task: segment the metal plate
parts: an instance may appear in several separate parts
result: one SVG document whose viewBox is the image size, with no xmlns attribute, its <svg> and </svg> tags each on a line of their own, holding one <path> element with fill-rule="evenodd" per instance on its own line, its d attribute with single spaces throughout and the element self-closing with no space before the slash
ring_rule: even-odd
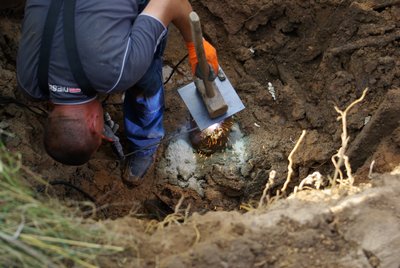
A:
<svg viewBox="0 0 400 268">
<path fill-rule="evenodd" d="M 178 89 L 179 94 L 183 100 L 193 118 L 197 124 L 200 130 L 203 130 L 214 124 L 221 122 L 225 119 L 240 111 L 244 109 L 245 107 L 227 77 L 223 82 L 218 77 L 215 81 L 217 87 L 225 101 L 228 106 L 227 112 L 223 115 L 217 118 L 211 119 L 205 106 L 203 100 L 201 96 L 197 90 L 194 82 L 187 85 Z"/>
</svg>

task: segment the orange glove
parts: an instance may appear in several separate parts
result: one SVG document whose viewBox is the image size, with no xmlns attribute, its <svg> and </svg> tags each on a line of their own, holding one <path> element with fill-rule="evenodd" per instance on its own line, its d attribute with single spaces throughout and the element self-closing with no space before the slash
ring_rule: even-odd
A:
<svg viewBox="0 0 400 268">
<path fill-rule="evenodd" d="M 216 49 L 208 42 L 204 39 L 203 40 L 203 45 L 206 57 L 206 59 L 209 64 L 213 69 L 215 75 L 219 74 L 218 73 L 219 65 L 217 57 Z M 194 42 L 187 42 L 186 44 L 188 51 L 189 59 L 189 63 L 190 63 L 193 75 L 195 75 L 198 62 Z"/>
</svg>

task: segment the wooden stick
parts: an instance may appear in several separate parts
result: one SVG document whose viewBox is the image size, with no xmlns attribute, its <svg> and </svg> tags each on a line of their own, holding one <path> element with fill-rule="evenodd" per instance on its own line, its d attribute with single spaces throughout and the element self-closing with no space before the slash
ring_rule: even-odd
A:
<svg viewBox="0 0 400 268">
<path fill-rule="evenodd" d="M 207 62 L 203 44 L 203 39 L 201 26 L 200 19 L 196 12 L 191 12 L 189 16 L 192 29 L 192 36 L 196 51 L 196 53 L 200 70 L 203 76 L 203 81 L 206 91 L 207 98 L 211 98 L 215 96 L 214 87 L 213 89 L 212 81 L 208 80 L 210 68 Z"/>
</svg>

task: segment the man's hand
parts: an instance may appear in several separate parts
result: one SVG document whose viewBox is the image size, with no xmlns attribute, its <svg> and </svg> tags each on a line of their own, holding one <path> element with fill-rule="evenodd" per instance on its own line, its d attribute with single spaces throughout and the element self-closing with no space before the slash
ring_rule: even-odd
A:
<svg viewBox="0 0 400 268">
<path fill-rule="evenodd" d="M 105 112 L 104 115 L 104 122 L 103 135 L 103 139 L 104 139 L 110 142 L 113 142 L 120 139 L 114 134 L 116 133 L 119 127 L 119 125 L 114 122 L 108 112 Z"/>
<path fill-rule="evenodd" d="M 115 153 L 116 153 L 120 160 L 124 160 L 125 159 L 125 155 L 121 144 L 119 138 L 116 134 L 117 131 L 119 127 L 119 125 L 114 122 L 111 118 L 109 114 L 110 113 L 105 112 L 104 117 L 103 139 L 108 141 L 112 143 L 112 147 Z"/>
<path fill-rule="evenodd" d="M 192 37 L 191 26 L 189 20 L 189 15 L 192 10 L 192 6 L 188 0 L 150 0 L 150 1 L 142 13 L 147 14 L 159 19 L 163 24 L 164 26 L 168 26 L 172 22 L 178 29 L 187 45 L 189 53 L 189 59 L 192 69 L 193 74 L 195 74 L 197 62 L 198 62 Z M 217 54 L 215 48 L 211 44 L 204 40 L 203 43 L 207 61 L 211 66 L 216 75 L 218 74 L 219 64 L 218 66 Z"/>
<path fill-rule="evenodd" d="M 205 40 L 203 40 L 204 51 L 206 56 L 206 59 L 209 64 L 214 72 L 214 78 L 218 73 L 219 65 L 216 50 L 210 43 Z M 189 63 L 190 63 L 193 75 L 196 75 L 198 61 L 195 48 L 194 42 L 186 42 L 187 50 L 188 48 L 189 59 Z M 203 75 L 205 74 L 200 74 Z"/>
</svg>

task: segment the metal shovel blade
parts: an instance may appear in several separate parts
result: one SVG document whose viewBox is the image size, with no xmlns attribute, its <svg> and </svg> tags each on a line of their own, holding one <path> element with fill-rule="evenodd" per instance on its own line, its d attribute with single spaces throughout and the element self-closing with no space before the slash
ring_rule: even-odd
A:
<svg viewBox="0 0 400 268">
<path fill-rule="evenodd" d="M 211 118 L 206 108 L 203 100 L 201 96 L 196 87 L 194 82 L 191 83 L 178 89 L 178 92 L 196 123 L 200 130 L 202 131 L 207 128 L 214 124 L 219 123 L 236 113 L 244 109 L 245 107 L 228 79 L 220 69 L 221 75 L 217 76 L 220 78 L 222 74 L 223 79 L 215 78 L 216 87 L 220 92 L 224 100 L 228 107 L 227 113 L 215 118 Z"/>
</svg>

